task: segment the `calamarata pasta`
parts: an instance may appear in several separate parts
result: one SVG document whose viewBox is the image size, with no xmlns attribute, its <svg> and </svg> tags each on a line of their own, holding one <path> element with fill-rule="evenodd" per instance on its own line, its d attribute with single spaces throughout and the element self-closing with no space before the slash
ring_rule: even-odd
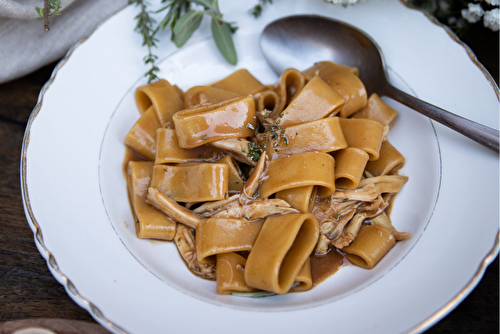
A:
<svg viewBox="0 0 500 334">
<path fill-rule="evenodd" d="M 242 69 L 214 83 L 192 87 L 185 92 L 163 79 L 137 88 L 135 97 L 140 116 L 125 138 L 127 153 L 123 162 L 137 237 L 174 242 L 183 260 L 193 274 L 215 282 L 214 289 L 220 294 L 254 295 L 308 291 L 348 262 L 367 269 L 373 268 L 398 241 L 409 238 L 411 234 L 397 231 L 390 219 L 390 210 L 394 197 L 409 179 L 397 173 L 404 166 L 405 158 L 386 138 L 397 112 L 375 94 L 368 96 L 355 68 L 323 61 L 301 72 L 293 68 L 285 70 L 274 85 L 261 84 L 248 70 Z"/>
</svg>

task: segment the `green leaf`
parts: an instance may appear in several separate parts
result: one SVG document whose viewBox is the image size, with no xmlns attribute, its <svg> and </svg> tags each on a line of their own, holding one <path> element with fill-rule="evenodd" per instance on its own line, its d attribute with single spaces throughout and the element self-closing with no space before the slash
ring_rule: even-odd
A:
<svg viewBox="0 0 500 334">
<path fill-rule="evenodd" d="M 44 9 L 43 9 L 39 7 L 35 7 L 35 10 L 39 16 L 43 18 L 44 14 Z"/>
<path fill-rule="evenodd" d="M 208 9 L 210 9 L 216 12 L 218 12 L 217 8 L 214 5 L 212 0 L 192 0 L 189 2 L 195 3 L 204 7 Z"/>
<path fill-rule="evenodd" d="M 237 56 L 231 33 L 231 30 L 229 24 L 225 22 L 221 22 L 214 19 L 212 19 L 211 25 L 211 29 L 214 40 L 219 50 L 222 55 L 230 64 L 235 65 L 237 64 Z"/>
<path fill-rule="evenodd" d="M 191 37 L 195 30 L 199 28 L 203 17 L 203 12 L 196 11 L 194 10 L 190 10 L 183 15 L 176 21 L 175 25 L 172 30 L 174 37 L 174 41 L 177 47 L 180 47 L 185 44 L 190 37 Z"/>
<path fill-rule="evenodd" d="M 172 6 L 173 4 L 173 2 L 171 2 L 166 5 L 156 10 L 155 13 L 159 13 Z"/>
</svg>

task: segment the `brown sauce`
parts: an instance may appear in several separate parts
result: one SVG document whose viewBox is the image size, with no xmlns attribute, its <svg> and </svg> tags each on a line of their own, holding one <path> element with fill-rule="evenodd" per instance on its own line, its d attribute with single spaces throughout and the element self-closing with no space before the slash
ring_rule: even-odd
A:
<svg viewBox="0 0 500 334">
<path fill-rule="evenodd" d="M 326 254 L 322 255 L 311 255 L 310 259 L 311 261 L 311 274 L 314 287 L 325 280 L 329 277 L 336 273 L 339 269 L 349 263 L 345 257 L 340 251 L 335 248 L 331 248 Z"/>
</svg>

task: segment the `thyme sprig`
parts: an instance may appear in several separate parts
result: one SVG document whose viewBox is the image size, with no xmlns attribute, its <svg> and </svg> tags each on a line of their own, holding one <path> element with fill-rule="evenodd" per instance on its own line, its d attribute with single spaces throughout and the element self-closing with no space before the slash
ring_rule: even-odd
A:
<svg viewBox="0 0 500 334">
<path fill-rule="evenodd" d="M 147 55 L 142 59 L 146 65 L 150 65 L 150 69 L 146 72 L 144 76 L 148 77 L 148 83 L 149 83 L 158 79 L 157 73 L 159 72 L 159 68 L 156 66 L 155 61 L 159 58 L 153 54 L 152 49 L 154 47 L 156 47 L 156 42 L 158 41 L 155 37 L 157 29 L 154 29 L 154 24 L 157 22 L 152 18 L 150 16 L 150 11 L 148 11 L 145 1 L 141 0 L 129 0 L 129 4 L 134 4 L 140 8 L 140 13 L 134 18 L 138 21 L 134 30 L 138 32 L 143 36 L 143 41 L 142 46 L 146 45 L 148 51 Z"/>
<path fill-rule="evenodd" d="M 49 25 L 49 21 L 52 21 L 52 15 L 53 15 L 57 16 L 62 14 L 58 11 L 61 7 L 61 1 L 59 0 L 44 0 L 44 8 L 36 7 L 35 8 L 36 13 L 41 17 L 37 18 L 40 20 L 44 19 L 44 27 L 45 31 L 49 31 L 50 29 Z"/>
<path fill-rule="evenodd" d="M 223 20 L 223 16 L 219 8 L 218 0 L 162 0 L 161 2 L 167 4 L 162 7 L 153 13 L 160 13 L 166 11 L 165 15 L 158 25 L 155 25 L 156 21 L 149 16 L 152 12 L 147 9 L 147 3 L 143 0 L 129 0 L 129 4 L 134 4 L 140 7 L 140 13 L 136 16 L 137 24 L 135 30 L 139 32 L 143 37 L 143 45 L 147 45 L 148 53 L 143 59 L 145 63 L 151 66 L 148 72 L 144 75 L 148 77 L 148 83 L 158 79 L 157 74 L 159 70 L 155 63 L 158 58 L 152 51 L 158 40 L 154 37 L 158 31 L 168 28 L 171 30 L 171 38 L 177 47 L 183 46 L 200 26 L 203 17 L 207 15 L 212 18 L 211 25 L 211 31 L 216 44 L 223 57 L 231 64 L 236 65 L 237 61 L 237 56 L 234 44 L 232 38 L 232 34 L 238 29 L 234 24 Z M 193 4 L 203 7 L 203 10 L 196 10 L 191 8 Z"/>
<path fill-rule="evenodd" d="M 247 155 L 251 160 L 255 162 L 258 161 L 263 151 L 256 142 L 249 142 L 248 147 L 249 151 Z"/>
<path fill-rule="evenodd" d="M 257 18 L 261 16 L 263 10 L 263 6 L 267 4 L 267 3 L 272 4 L 272 0 L 259 0 L 257 4 L 252 8 L 248 12 L 256 18 Z"/>
</svg>

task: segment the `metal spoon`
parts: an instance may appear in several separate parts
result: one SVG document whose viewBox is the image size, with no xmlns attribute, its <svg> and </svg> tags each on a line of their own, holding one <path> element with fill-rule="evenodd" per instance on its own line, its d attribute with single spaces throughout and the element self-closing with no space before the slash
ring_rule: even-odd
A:
<svg viewBox="0 0 500 334">
<path fill-rule="evenodd" d="M 286 69 L 291 67 L 299 69 L 304 64 L 312 64 L 321 60 L 329 60 L 338 63 L 359 68 L 360 77 L 366 88 L 368 95 L 375 92 L 380 95 L 389 97 L 403 104 L 493 150 L 498 153 L 499 149 L 499 131 L 464 118 L 418 99 L 396 88 L 388 81 L 386 71 L 385 62 L 381 51 L 377 44 L 364 32 L 343 22 L 328 18 L 313 15 L 290 16 L 270 23 L 263 31 L 260 40 L 261 50 L 272 69 L 279 75 Z"/>
</svg>

